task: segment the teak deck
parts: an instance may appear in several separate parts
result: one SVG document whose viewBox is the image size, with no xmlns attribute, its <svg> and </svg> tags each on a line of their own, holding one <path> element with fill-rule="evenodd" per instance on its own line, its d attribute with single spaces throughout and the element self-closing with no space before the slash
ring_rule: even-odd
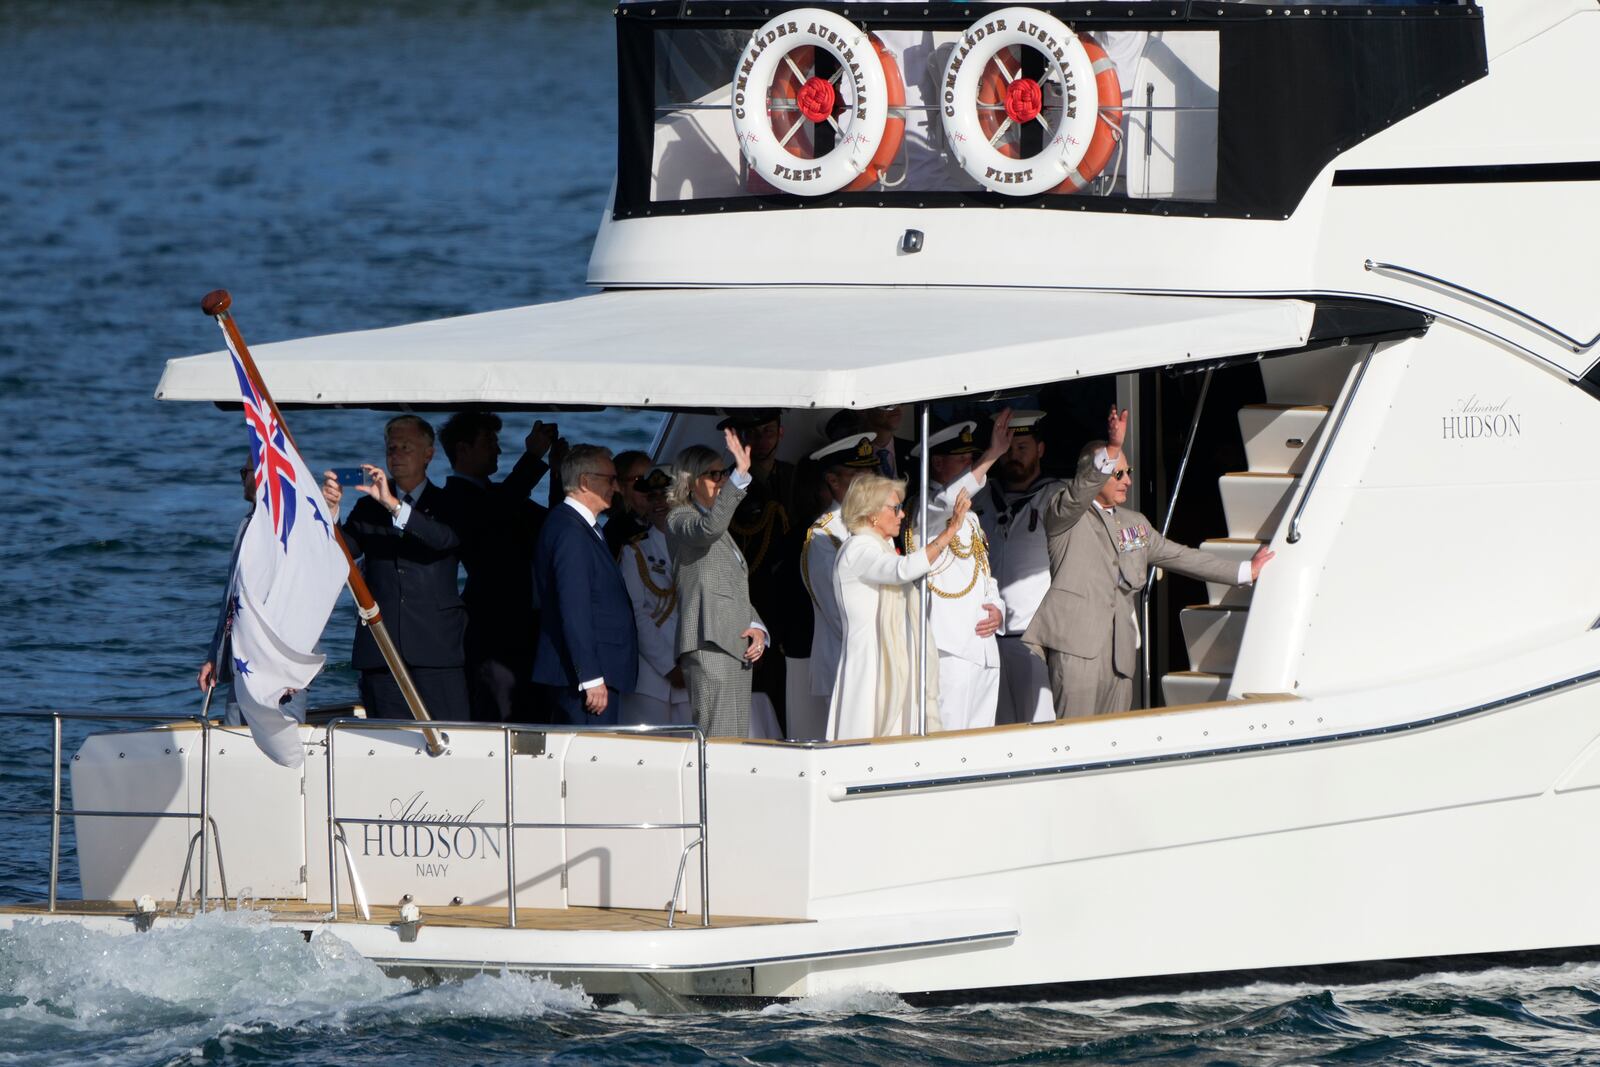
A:
<svg viewBox="0 0 1600 1067">
<path fill-rule="evenodd" d="M 668 929 L 666 911 L 657 909 L 574 907 L 561 909 L 518 908 L 517 929 L 564 931 L 644 931 Z M 506 928 L 507 910 L 501 906 L 418 906 L 423 926 L 466 928 Z M 328 915 L 328 904 L 293 900 L 264 900 L 255 902 L 254 910 L 269 911 L 277 922 L 317 922 Z M 135 909 L 132 901 L 58 901 L 56 916 L 132 916 Z M 371 905 L 371 920 L 362 919 L 352 905 L 340 904 L 339 921 L 387 926 L 399 922 L 398 905 Z M 802 923 L 811 920 L 786 918 L 712 915 L 711 928 L 727 928 Z M 0 914 L 40 916 L 50 914 L 45 903 L 0 905 Z M 678 911 L 673 930 L 702 930 L 698 911 Z M 172 901 L 158 903 L 158 917 L 178 915 Z"/>
</svg>

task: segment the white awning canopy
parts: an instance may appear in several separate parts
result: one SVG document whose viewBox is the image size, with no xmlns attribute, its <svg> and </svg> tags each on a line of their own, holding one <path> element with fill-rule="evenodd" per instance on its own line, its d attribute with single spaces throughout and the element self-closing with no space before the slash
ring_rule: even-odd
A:
<svg viewBox="0 0 1600 1067">
<path fill-rule="evenodd" d="M 1210 298 L 1000 289 L 919 289 L 854 287 L 611 291 L 558 302 L 388 328 L 255 345 L 251 348 L 274 399 L 283 404 L 366 406 L 557 406 L 862 408 L 1030 387 L 1066 379 L 1297 347 L 1307 342 L 1315 305 L 1295 299 Z M 225 351 L 169 360 L 155 396 L 161 400 L 237 401 L 240 394 Z"/>
</svg>

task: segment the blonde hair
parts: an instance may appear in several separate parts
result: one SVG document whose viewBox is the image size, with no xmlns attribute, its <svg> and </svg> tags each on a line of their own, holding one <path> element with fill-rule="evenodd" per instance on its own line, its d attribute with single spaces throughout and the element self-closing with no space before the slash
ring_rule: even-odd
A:
<svg viewBox="0 0 1600 1067">
<path fill-rule="evenodd" d="M 861 474 L 854 479 L 848 489 L 842 505 L 842 519 L 848 531 L 855 534 L 871 527 L 872 520 L 880 509 L 891 502 L 896 495 L 903 501 L 906 489 L 906 480 L 894 479 L 877 474 Z"/>
</svg>

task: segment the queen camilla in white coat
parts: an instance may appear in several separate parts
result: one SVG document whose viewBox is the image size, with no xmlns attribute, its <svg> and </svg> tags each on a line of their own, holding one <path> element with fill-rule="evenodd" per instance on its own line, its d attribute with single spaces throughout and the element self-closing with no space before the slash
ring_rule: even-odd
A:
<svg viewBox="0 0 1600 1067">
<path fill-rule="evenodd" d="M 928 571 L 961 527 L 971 503 L 964 491 L 957 499 L 947 526 L 922 550 L 901 558 L 893 548 L 903 524 L 904 482 L 875 475 L 856 477 L 843 501 L 843 520 L 850 534 L 839 551 L 832 580 L 844 623 L 843 649 L 831 701 L 827 737 L 837 740 L 912 733 L 917 723 L 915 642 L 918 627 L 917 600 L 909 586 Z M 928 730 L 937 730 L 937 671 L 929 671 Z"/>
</svg>

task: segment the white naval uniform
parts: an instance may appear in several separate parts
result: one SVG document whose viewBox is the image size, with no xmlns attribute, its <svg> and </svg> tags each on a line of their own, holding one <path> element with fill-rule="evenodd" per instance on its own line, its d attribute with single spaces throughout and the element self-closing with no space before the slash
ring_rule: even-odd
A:
<svg viewBox="0 0 1600 1067">
<path fill-rule="evenodd" d="M 1001 683 L 1001 660 L 996 636 L 980 638 L 975 627 L 988 616 L 984 605 L 994 605 L 1005 617 L 1006 610 L 998 584 L 990 570 L 985 536 L 977 517 L 969 513 L 957 535 L 928 571 L 930 628 L 938 653 L 940 718 L 946 731 L 994 726 Z M 956 498 L 963 489 L 974 499 L 983 488 L 970 471 L 949 486 L 930 485 L 928 529 L 942 531 L 953 511 Z M 925 542 L 913 535 L 908 538 L 908 555 Z"/>
<path fill-rule="evenodd" d="M 632 604 L 639 649 L 638 673 L 635 691 L 622 694 L 621 719 L 622 723 L 673 724 L 693 724 L 694 718 L 687 688 L 672 687 L 666 676 L 676 666 L 675 645 L 677 626 L 676 598 L 671 560 L 665 534 L 651 526 L 644 535 L 623 546 L 619 565 Z"/>
<path fill-rule="evenodd" d="M 1001 685 L 997 721 L 1002 723 L 1054 721 L 1055 713 L 1045 661 L 1022 646 L 1022 637 L 1049 588 L 1051 579 L 1047 537 L 1042 512 L 1055 492 L 1065 484 L 1059 479 L 1044 477 L 1022 492 L 1008 494 L 993 480 L 981 495 L 974 495 L 974 510 L 988 539 L 990 568 L 1005 603 L 1003 637 L 998 642 L 1001 659 Z"/>
</svg>

